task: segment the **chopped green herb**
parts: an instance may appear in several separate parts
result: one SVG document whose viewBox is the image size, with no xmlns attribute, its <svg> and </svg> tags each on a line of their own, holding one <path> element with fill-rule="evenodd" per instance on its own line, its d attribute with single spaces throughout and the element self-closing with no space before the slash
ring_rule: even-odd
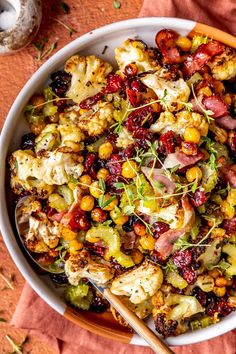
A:
<svg viewBox="0 0 236 354">
<path fill-rule="evenodd" d="M 108 48 L 108 46 L 106 44 L 103 49 L 102 54 L 104 55 Z"/>
<path fill-rule="evenodd" d="M 15 353 L 19 354 L 23 354 L 23 346 L 26 342 L 28 339 L 27 335 L 21 344 L 16 344 L 9 335 L 7 335 L 5 336 L 8 341 L 12 346 L 13 351 L 9 353 L 11 354 L 15 354 Z"/>
</svg>

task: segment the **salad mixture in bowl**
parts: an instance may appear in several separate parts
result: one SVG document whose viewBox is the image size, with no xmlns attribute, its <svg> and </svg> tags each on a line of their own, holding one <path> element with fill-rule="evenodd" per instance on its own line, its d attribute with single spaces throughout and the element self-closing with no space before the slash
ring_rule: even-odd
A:
<svg viewBox="0 0 236 354">
<path fill-rule="evenodd" d="M 156 48 L 149 48 L 142 40 L 128 39 L 115 50 L 116 68 L 93 55 L 83 56 L 75 55 L 68 59 L 63 70 L 53 73 L 50 84 L 40 93 L 33 96 L 25 109 L 25 115 L 31 132 L 23 136 L 20 149 L 13 152 L 9 158 L 11 188 L 17 199 L 30 194 L 20 208 L 21 221 L 29 224 L 23 235 L 26 247 L 41 265 L 63 273 L 51 275 L 52 280 L 65 286 L 64 296 L 67 302 L 78 309 L 100 312 L 107 310 L 109 304 L 96 293 L 87 280 L 89 278 L 101 285 L 107 285 L 142 319 L 152 314 L 157 332 L 166 337 L 205 327 L 216 323 L 236 309 L 236 95 L 235 91 L 236 51 L 206 37 L 196 36 L 191 39 L 167 29 L 156 33 Z M 122 323 L 122 319 L 112 310 L 115 318 Z"/>
</svg>

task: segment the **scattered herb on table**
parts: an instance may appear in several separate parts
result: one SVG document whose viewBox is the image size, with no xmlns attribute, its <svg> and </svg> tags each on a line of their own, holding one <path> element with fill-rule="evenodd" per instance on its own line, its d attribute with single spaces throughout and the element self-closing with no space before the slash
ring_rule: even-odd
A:
<svg viewBox="0 0 236 354">
<path fill-rule="evenodd" d="M 75 33 L 78 31 L 76 30 L 70 26 L 69 26 L 65 24 L 61 21 L 57 19 L 53 19 L 60 24 L 68 30 L 70 38 L 73 34 L 74 33 Z"/>
<path fill-rule="evenodd" d="M 27 342 L 28 338 L 27 335 L 25 338 L 22 343 L 18 344 L 15 343 L 9 335 L 7 335 L 5 336 L 8 341 L 12 346 L 13 351 L 10 352 L 10 354 L 15 354 L 15 353 L 19 354 L 23 354 L 23 345 Z"/>
<path fill-rule="evenodd" d="M 60 2 L 60 7 L 62 11 L 64 14 L 68 14 L 70 10 L 70 8 L 68 4 L 64 2 Z"/>
<path fill-rule="evenodd" d="M 121 7 L 121 3 L 117 0 L 113 0 L 113 5 L 115 9 L 120 9 Z"/>
</svg>

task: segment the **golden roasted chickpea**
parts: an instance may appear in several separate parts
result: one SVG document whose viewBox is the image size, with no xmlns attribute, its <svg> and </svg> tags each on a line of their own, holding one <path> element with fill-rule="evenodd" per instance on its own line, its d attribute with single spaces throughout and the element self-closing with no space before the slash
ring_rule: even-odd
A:
<svg viewBox="0 0 236 354">
<path fill-rule="evenodd" d="M 80 202 L 80 209 L 84 211 L 91 211 L 94 207 L 95 202 L 94 201 L 94 197 L 90 195 L 86 195 L 84 196 L 83 196 Z"/>
<path fill-rule="evenodd" d="M 156 239 L 152 236 L 148 234 L 145 235 L 141 237 L 140 237 L 139 241 L 141 246 L 142 246 L 142 248 L 146 250 L 150 250 L 150 251 L 154 249 L 155 247 Z"/>
<path fill-rule="evenodd" d="M 200 168 L 196 166 L 194 167 L 193 167 L 187 170 L 186 174 L 186 178 L 188 182 L 192 182 L 196 180 L 199 181 L 201 180 L 202 176 L 202 172 Z"/>
<path fill-rule="evenodd" d="M 110 194 L 108 193 L 104 195 L 103 204 L 105 204 L 110 200 L 109 204 L 108 204 L 103 208 L 101 209 L 108 211 L 109 211 L 113 210 L 118 203 L 118 199 L 116 198 L 112 198 L 114 197 Z"/>
<path fill-rule="evenodd" d="M 99 146 L 98 153 L 100 159 L 109 159 L 112 153 L 113 149 L 113 147 L 111 143 L 110 142 L 106 142 L 104 143 Z"/>
<path fill-rule="evenodd" d="M 220 270 L 216 268 L 213 269 L 208 272 L 209 275 L 216 279 L 216 278 L 220 276 L 221 274 Z"/>
<path fill-rule="evenodd" d="M 103 168 L 102 168 L 98 171 L 97 176 L 98 179 L 103 179 L 105 182 L 107 178 L 110 174 L 110 173 L 107 169 Z"/>
<path fill-rule="evenodd" d="M 105 222 L 107 218 L 107 213 L 105 211 L 100 208 L 96 208 L 92 210 L 91 215 L 92 220 L 96 222 L 101 223 Z"/>
<path fill-rule="evenodd" d="M 137 249 L 133 249 L 131 252 L 131 256 L 135 264 L 140 264 L 142 261 L 144 256 L 143 255 L 141 251 Z"/>
<path fill-rule="evenodd" d="M 202 95 L 207 96 L 211 96 L 212 94 L 212 93 L 211 89 L 207 86 L 200 88 L 198 92 L 198 96 Z"/>
<path fill-rule="evenodd" d="M 201 136 L 199 130 L 197 128 L 193 127 L 188 127 L 185 129 L 184 136 L 184 140 L 188 142 L 192 142 L 198 144 L 200 140 Z"/>
<path fill-rule="evenodd" d="M 226 293 L 226 287 L 214 287 L 213 291 L 217 297 L 223 297 Z"/>
<path fill-rule="evenodd" d="M 88 189 L 92 182 L 92 179 L 90 175 L 86 174 L 84 175 L 82 175 L 79 179 L 80 184 L 81 182 L 81 189 L 85 189 L 84 190 Z"/>
<path fill-rule="evenodd" d="M 45 122 L 41 122 L 37 124 L 30 124 L 30 128 L 31 132 L 35 134 L 35 135 L 39 135 L 44 128 L 45 128 L 46 124 Z"/>
<path fill-rule="evenodd" d="M 186 37 L 180 37 L 175 41 L 177 42 L 175 42 L 178 47 L 183 51 L 189 51 L 191 49 L 192 43 L 190 39 Z"/>
<path fill-rule="evenodd" d="M 226 278 L 225 278 L 221 276 L 222 277 L 217 277 L 215 280 L 215 285 L 218 287 L 224 287 L 227 285 L 227 281 Z"/>
<path fill-rule="evenodd" d="M 113 221 L 116 225 L 123 225 L 128 221 L 129 217 L 127 215 L 123 215 L 119 209 L 117 208 L 113 209 L 110 213 L 110 215 Z"/>
<path fill-rule="evenodd" d="M 34 106 L 41 106 L 38 108 L 43 108 L 43 104 L 45 103 L 45 99 L 43 95 L 35 95 L 30 99 L 30 103 Z"/>
<path fill-rule="evenodd" d="M 95 182 L 92 182 L 89 188 L 90 193 L 93 197 L 98 198 L 99 198 L 99 196 L 103 194 L 103 192 L 100 188 L 99 186 L 99 182 L 97 181 L 93 181 Z"/>
<path fill-rule="evenodd" d="M 135 221 L 133 225 L 133 229 L 136 235 L 140 236 L 140 237 L 145 235 L 146 233 L 146 227 L 142 222 L 138 220 L 139 221 Z"/>
<path fill-rule="evenodd" d="M 122 176 L 125 178 L 134 178 L 136 175 L 137 174 L 136 171 L 138 167 L 136 162 L 132 160 L 127 160 L 129 161 L 125 161 L 122 165 Z"/>
<path fill-rule="evenodd" d="M 83 244 L 78 241 L 77 239 L 74 239 L 70 241 L 69 244 L 69 252 L 72 254 L 77 254 L 79 251 L 80 250 L 83 248 Z"/>
</svg>

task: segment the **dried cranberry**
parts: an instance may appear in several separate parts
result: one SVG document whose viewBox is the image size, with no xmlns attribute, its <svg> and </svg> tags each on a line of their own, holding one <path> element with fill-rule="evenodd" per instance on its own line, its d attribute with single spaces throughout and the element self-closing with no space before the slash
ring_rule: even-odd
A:
<svg viewBox="0 0 236 354">
<path fill-rule="evenodd" d="M 214 315 L 215 312 L 217 312 L 218 300 L 214 293 L 213 292 L 209 292 L 208 294 L 207 292 L 206 305 L 206 314 L 210 316 Z"/>
<path fill-rule="evenodd" d="M 183 278 L 187 281 L 188 284 L 192 284 L 196 281 L 197 277 L 196 273 L 194 271 L 191 267 L 185 267 L 181 269 L 182 274 Z"/>
<path fill-rule="evenodd" d="M 82 230 L 87 231 L 91 226 L 91 224 L 88 216 L 85 211 L 83 211 L 78 208 L 74 211 L 73 210 L 73 214 L 69 223 L 70 226 L 73 231 L 80 230 Z"/>
<path fill-rule="evenodd" d="M 135 107 L 139 105 L 139 96 L 136 92 L 129 88 L 127 88 L 126 91 L 127 96 L 132 107 Z"/>
<path fill-rule="evenodd" d="M 107 94 L 114 93 L 120 90 L 124 84 L 123 79 L 118 74 L 110 73 L 107 77 L 107 84 L 105 88 L 103 89 L 103 93 Z"/>
<path fill-rule="evenodd" d="M 146 91 L 146 89 L 144 85 L 143 85 L 141 81 L 134 79 L 136 80 L 132 80 L 130 84 L 130 88 L 135 92 L 140 93 Z"/>
<path fill-rule="evenodd" d="M 51 76 L 52 84 L 51 82 L 50 86 L 56 95 L 60 96 L 64 96 L 69 87 L 69 86 L 71 82 L 71 76 L 70 74 L 63 71 L 58 71 L 54 73 Z"/>
<path fill-rule="evenodd" d="M 69 105 L 68 106 L 68 101 L 66 100 L 61 100 L 63 99 L 57 101 L 56 100 L 53 104 L 58 107 L 58 112 L 60 113 L 64 111 Z"/>
<path fill-rule="evenodd" d="M 158 251 L 154 250 L 154 252 L 153 250 L 150 256 L 150 258 L 153 262 L 158 263 L 164 265 L 167 263 L 167 259 L 162 257 L 160 253 Z"/>
<path fill-rule="evenodd" d="M 223 223 L 222 227 L 227 230 L 227 232 L 231 233 L 235 233 L 236 231 L 236 217 L 231 218 L 233 219 L 228 220 L 224 220 Z"/>
<path fill-rule="evenodd" d="M 124 157 L 129 159 L 133 157 L 135 155 L 136 151 L 136 146 L 135 144 L 131 144 L 127 146 L 122 152 L 122 156 L 124 156 Z"/>
<path fill-rule="evenodd" d="M 32 133 L 28 133 L 28 134 L 23 135 L 21 139 L 21 144 L 20 146 L 22 150 L 33 150 L 34 152 L 35 142 L 36 135 Z"/>
<path fill-rule="evenodd" d="M 98 160 L 96 154 L 92 153 L 88 153 L 86 156 L 84 163 L 84 171 L 89 173 L 92 177 L 92 178 L 96 179 L 97 177 L 97 167 Z"/>
<path fill-rule="evenodd" d="M 100 296 L 96 294 L 93 298 L 92 303 L 91 301 L 90 309 L 92 312 L 99 313 L 105 312 L 109 307 L 109 302 L 108 304 L 107 300 Z"/>
<path fill-rule="evenodd" d="M 166 318 L 166 314 L 163 313 L 159 313 L 155 316 L 154 321 L 156 331 L 164 337 L 164 338 L 167 337 L 174 335 L 176 335 L 176 329 L 178 325 L 178 322 L 174 320 L 169 320 Z"/>
<path fill-rule="evenodd" d="M 160 136 L 159 140 L 160 142 L 160 152 L 167 154 L 173 153 L 175 152 L 175 148 L 181 144 L 181 138 L 174 133 L 174 132 L 170 130 Z"/>
<path fill-rule="evenodd" d="M 129 218 L 129 219 L 122 227 L 125 232 L 132 232 L 133 230 L 133 224 L 136 222 L 137 218 L 135 215 L 131 215 Z"/>
<path fill-rule="evenodd" d="M 218 303 L 217 308 L 217 312 L 222 316 L 226 316 L 230 313 L 231 313 L 233 309 L 229 306 L 225 298 L 221 299 Z"/>
<path fill-rule="evenodd" d="M 192 251 L 188 249 L 187 250 L 181 251 L 177 251 L 173 254 L 172 258 L 175 265 L 180 268 L 185 267 L 190 265 L 192 261 Z"/>
<path fill-rule="evenodd" d="M 169 225 L 163 222 L 155 222 L 153 225 L 154 230 L 153 235 L 156 239 L 157 238 L 162 234 L 166 232 L 170 229 Z"/>
<path fill-rule="evenodd" d="M 204 191 L 199 189 L 200 188 L 198 188 L 190 199 L 192 204 L 196 207 L 198 207 L 202 205 L 206 202 L 206 196 Z"/>
<path fill-rule="evenodd" d="M 68 283 L 68 279 L 65 273 L 57 274 L 49 273 L 51 279 L 54 283 L 59 284 L 66 284 Z"/>
<path fill-rule="evenodd" d="M 83 244 L 84 248 L 90 252 L 92 254 L 94 254 L 102 257 L 104 256 L 105 248 L 97 245 L 93 243 L 85 242 Z"/>
<path fill-rule="evenodd" d="M 128 130 L 132 132 L 139 128 L 140 127 L 144 124 L 151 124 L 153 120 L 151 113 L 152 110 L 150 106 L 146 106 L 148 107 L 138 108 L 134 111 L 130 113 L 127 119 L 125 124 Z"/>
<path fill-rule="evenodd" d="M 122 167 L 121 156 L 117 154 L 113 154 L 110 159 L 110 160 L 107 164 L 107 166 L 111 174 L 117 175 L 121 175 L 122 169 Z"/>
<path fill-rule="evenodd" d="M 109 132 L 109 133 L 106 138 L 106 140 L 110 142 L 112 145 L 115 145 L 117 140 L 117 134 L 116 134 L 113 132 Z"/>
<path fill-rule="evenodd" d="M 144 148 L 146 148 L 148 146 L 147 141 L 152 142 L 153 142 L 154 138 L 154 137 L 153 133 L 148 130 L 149 129 L 143 128 L 142 127 L 137 129 L 133 132 L 133 133 L 132 137 L 137 140 L 138 145 Z"/>
<path fill-rule="evenodd" d="M 199 287 L 195 287 L 192 292 L 192 295 L 196 297 L 196 298 L 200 303 L 201 305 L 205 306 L 207 301 L 207 297 L 205 292 L 200 289 Z"/>
<path fill-rule="evenodd" d="M 102 96 L 103 96 L 102 93 L 99 93 L 82 101 L 79 105 L 80 108 L 83 109 L 89 109 L 100 100 L 101 100 Z"/>
</svg>

